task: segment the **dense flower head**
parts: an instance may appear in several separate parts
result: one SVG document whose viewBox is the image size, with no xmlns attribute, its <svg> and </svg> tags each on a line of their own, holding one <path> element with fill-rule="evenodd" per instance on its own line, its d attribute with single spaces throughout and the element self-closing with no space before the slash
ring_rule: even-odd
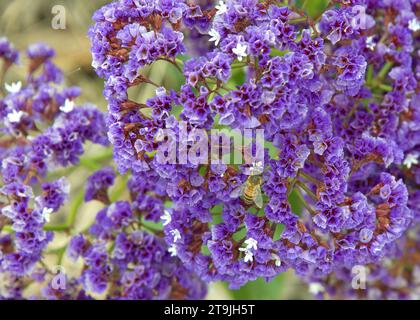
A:
<svg viewBox="0 0 420 320">
<path fill-rule="evenodd" d="M 92 42 L 93 67 L 105 81 L 105 95 L 109 104 L 108 136 L 114 148 L 114 158 L 121 173 L 131 172 L 134 181 L 154 180 L 145 182 L 136 203 L 136 208 L 150 208 L 154 213 L 142 213 L 143 218 L 156 221 L 157 211 L 161 211 L 165 238 L 172 256 L 177 257 L 191 270 L 207 281 L 226 280 L 235 288 L 259 277 L 269 279 L 290 268 L 305 278 L 320 279 L 345 268 L 377 263 L 390 253 L 388 249 L 402 237 L 413 222 L 413 186 L 406 179 L 419 179 L 418 99 L 418 55 L 414 44 L 417 33 L 416 3 L 408 1 L 400 4 L 384 1 L 336 1 L 316 18 L 308 16 L 293 1 L 286 7 L 280 7 L 269 1 L 243 0 L 221 1 L 213 7 L 181 1 L 172 2 L 156 0 L 151 2 L 116 1 L 98 10 L 94 15 L 95 25 L 88 31 Z M 183 159 L 178 155 L 176 163 L 165 162 L 158 150 L 167 140 L 161 137 L 163 129 L 172 129 L 180 137 L 183 129 L 180 120 L 187 123 L 187 132 L 225 127 L 243 132 L 247 129 L 263 129 L 265 142 L 273 147 L 265 150 L 264 165 L 259 178 L 248 178 L 247 165 L 197 163 L 193 158 Z M 183 76 L 184 82 L 178 90 L 161 87 L 142 74 L 141 68 L 164 60 Z M 184 37 L 198 30 L 200 34 L 208 33 L 209 47 L 198 58 L 189 48 Z M 156 85 L 156 96 L 142 102 L 130 101 L 128 89 L 140 85 Z M 240 191 L 259 188 L 263 199 L 250 201 Z M 298 198 L 302 208 L 297 213 L 290 203 L 290 197 Z M 177 146 L 191 150 L 195 140 L 187 139 L 186 145 Z M 232 86 L 239 69 L 245 76 Z M 155 196 L 143 190 L 157 190 Z M 165 201 L 172 204 L 165 209 Z"/>
<path fill-rule="evenodd" d="M 171 256 L 160 231 L 148 226 L 147 221 L 155 221 L 160 218 L 153 217 L 153 212 L 144 213 L 150 208 L 136 200 L 145 196 L 139 188 L 144 184 L 137 185 L 135 180 L 129 183 L 131 201 L 118 201 L 110 203 L 107 196 L 105 203 L 110 204 L 97 213 L 94 224 L 90 227 L 88 235 L 80 234 L 73 237 L 70 241 L 67 252 L 73 260 L 83 257 L 84 266 L 80 279 L 84 291 L 90 294 L 101 294 L 106 293 L 110 299 L 199 299 L 203 298 L 206 292 L 206 284 L 182 265 L 179 259 Z M 103 169 L 94 173 L 90 178 L 91 184 L 95 181 L 103 187 L 105 182 L 107 188 L 113 184 L 113 172 L 108 169 Z M 163 208 L 157 204 L 158 215 Z M 111 249 L 108 248 L 107 244 L 112 244 Z"/>
</svg>

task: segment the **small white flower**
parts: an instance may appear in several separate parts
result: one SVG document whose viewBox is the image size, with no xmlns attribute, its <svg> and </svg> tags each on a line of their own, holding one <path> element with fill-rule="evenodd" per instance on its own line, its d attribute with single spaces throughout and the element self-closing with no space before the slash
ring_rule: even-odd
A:
<svg viewBox="0 0 420 320">
<path fill-rule="evenodd" d="M 407 167 L 409 170 L 412 166 L 413 165 L 417 165 L 419 163 L 418 158 L 419 158 L 419 154 L 418 154 L 411 153 L 407 155 L 403 163 L 403 165 Z"/>
<path fill-rule="evenodd" d="M 47 207 L 43 208 L 43 210 L 41 214 L 45 221 L 48 222 L 50 221 L 50 215 L 53 211 L 53 209 L 51 208 L 45 208 Z"/>
<path fill-rule="evenodd" d="M 252 238 L 250 238 L 244 241 L 244 242 L 246 245 L 246 247 L 248 250 L 251 249 L 257 250 L 257 246 L 258 242 L 254 239 Z"/>
<path fill-rule="evenodd" d="M 208 34 L 210 34 L 208 35 L 212 37 L 208 40 L 211 42 L 215 41 L 215 45 L 216 47 L 219 43 L 221 39 L 221 37 L 219 33 L 214 28 L 210 30 Z"/>
<path fill-rule="evenodd" d="M 16 93 L 20 91 L 22 86 L 21 80 L 17 82 L 9 84 L 5 83 L 5 89 L 10 93 Z"/>
<path fill-rule="evenodd" d="M 325 291 L 324 287 L 319 283 L 310 283 L 309 288 L 309 292 L 314 295 L 318 295 L 317 294 Z"/>
<path fill-rule="evenodd" d="M 170 231 L 170 233 L 173 237 L 173 242 L 175 243 L 179 240 L 181 239 L 181 235 L 179 230 L 178 229 L 174 229 Z"/>
<path fill-rule="evenodd" d="M 245 253 L 244 262 L 253 262 L 253 253 L 249 250 L 245 248 L 239 248 L 239 250 Z"/>
<path fill-rule="evenodd" d="M 176 256 L 177 254 L 177 252 L 176 245 L 174 244 L 168 248 L 168 252 L 171 253 L 171 256 Z"/>
<path fill-rule="evenodd" d="M 419 30 L 420 30 L 420 23 L 418 19 L 414 18 L 413 19 L 409 21 L 408 27 L 411 31 L 415 32 Z"/>
<path fill-rule="evenodd" d="M 244 248 L 239 248 L 239 251 L 244 252 L 245 256 L 244 258 L 244 262 L 252 262 L 253 260 L 253 251 L 252 253 L 251 249 L 257 250 L 257 245 L 258 243 L 255 239 L 251 238 L 250 238 L 246 240 L 245 239 L 244 244 L 247 246 Z"/>
<path fill-rule="evenodd" d="M 215 7 L 217 10 L 217 15 L 220 15 L 226 13 L 228 9 L 226 5 L 223 0 L 220 0 L 218 5 L 215 6 Z"/>
<path fill-rule="evenodd" d="M 71 112 L 74 108 L 74 101 L 67 99 L 66 98 L 64 105 L 59 107 L 59 108 L 62 112 L 67 113 Z"/>
<path fill-rule="evenodd" d="M 19 123 L 22 117 L 26 114 L 25 112 L 13 110 L 12 112 L 7 114 L 7 118 L 10 123 Z"/>
<path fill-rule="evenodd" d="M 237 55 L 237 57 L 238 61 L 242 61 L 243 58 L 247 56 L 247 46 L 246 44 L 242 44 L 238 42 L 236 48 L 232 49 L 232 52 Z"/>
<path fill-rule="evenodd" d="M 171 216 L 168 210 L 165 210 L 163 215 L 160 217 L 163 222 L 163 226 L 164 226 L 168 225 L 171 221 Z"/>
<path fill-rule="evenodd" d="M 270 255 L 272 256 L 276 266 L 279 267 L 281 266 L 281 260 L 279 256 L 277 254 L 273 253 Z"/>
<path fill-rule="evenodd" d="M 369 36 L 371 37 L 367 37 L 366 42 L 366 47 L 372 51 L 375 49 L 376 45 L 377 44 L 373 41 L 374 37 L 375 36 Z"/>
</svg>

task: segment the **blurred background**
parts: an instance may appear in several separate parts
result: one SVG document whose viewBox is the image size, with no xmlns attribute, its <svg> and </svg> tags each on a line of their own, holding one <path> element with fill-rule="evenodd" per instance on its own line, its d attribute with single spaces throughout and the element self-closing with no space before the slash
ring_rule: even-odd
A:
<svg viewBox="0 0 420 320">
<path fill-rule="evenodd" d="M 63 70 L 65 77 L 64 86 L 79 86 L 82 90 L 82 94 L 77 103 L 92 103 L 102 110 L 106 110 L 106 102 L 102 95 L 103 81 L 97 77 L 91 65 L 90 45 L 87 34 L 93 12 L 110 1 L 104 0 L 69 0 L 65 1 L 49 0 L 0 0 L 0 37 L 5 36 L 22 52 L 32 43 L 43 42 L 53 47 L 56 51 L 55 63 Z M 57 172 L 53 175 L 59 177 L 63 175 L 68 176 L 72 186 L 71 200 L 64 210 L 55 217 L 55 223 L 65 222 L 69 215 L 77 212 L 77 222 L 75 232 L 83 230 L 91 224 L 96 213 L 101 208 L 96 202 L 83 203 L 83 182 L 88 173 L 105 165 L 112 165 L 112 156 L 110 151 L 105 148 L 87 146 L 87 152 L 84 156 L 79 167 Z M 261 279 L 257 281 L 250 283 L 239 290 L 229 290 L 226 284 L 222 283 L 211 284 L 207 299 L 311 299 L 307 287 L 298 280 L 291 271 L 280 276 L 268 283 Z M 156 64 L 144 71 L 154 82 L 162 84 L 168 87 L 178 87 L 183 79 L 166 64 Z M 67 238 L 58 236 L 49 249 L 51 254 L 50 260 L 58 259 L 57 264 L 63 264 L 69 274 L 78 272 L 78 267 L 71 264 L 66 258 L 64 252 Z M 64 6 L 65 12 L 65 29 L 54 29 L 51 24 L 54 17 L 53 8 L 58 5 Z M 25 73 L 25 60 L 22 56 L 21 65 L 12 68 L 4 81 L 8 82 L 23 80 Z M 322 0 L 310 0 L 307 9 L 310 14 L 317 15 L 325 6 L 326 2 Z M 120 177 L 112 191 L 114 196 L 125 197 L 124 182 L 125 177 Z M 154 93 L 152 86 L 140 89 L 134 93 L 137 97 L 137 101 L 143 100 Z M 238 74 L 236 79 L 240 79 L 242 74 Z"/>
</svg>

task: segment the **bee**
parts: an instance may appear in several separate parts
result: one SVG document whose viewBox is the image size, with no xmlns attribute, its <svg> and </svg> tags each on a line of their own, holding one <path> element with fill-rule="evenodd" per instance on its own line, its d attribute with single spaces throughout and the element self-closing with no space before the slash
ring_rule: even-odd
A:
<svg viewBox="0 0 420 320">
<path fill-rule="evenodd" d="M 230 196 L 232 198 L 238 198 L 240 195 L 246 203 L 250 205 L 255 204 L 259 208 L 263 208 L 263 199 L 261 190 L 261 186 L 263 181 L 261 174 L 262 172 L 261 165 L 258 163 L 253 165 L 250 169 L 250 175 L 244 183 L 239 187 L 233 190 Z"/>
</svg>

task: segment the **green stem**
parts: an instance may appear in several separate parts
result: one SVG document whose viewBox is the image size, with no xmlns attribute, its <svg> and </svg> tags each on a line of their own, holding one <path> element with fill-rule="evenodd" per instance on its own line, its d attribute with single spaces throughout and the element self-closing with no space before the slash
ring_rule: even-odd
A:
<svg viewBox="0 0 420 320">
<path fill-rule="evenodd" d="M 46 225 L 42 228 L 46 231 L 68 231 L 69 227 L 67 224 L 60 224 L 58 225 Z"/>
<path fill-rule="evenodd" d="M 317 202 L 318 200 L 316 196 L 308 186 L 304 183 L 298 180 L 296 183 L 299 187 L 307 193 L 307 195 L 311 197 L 311 199 Z"/>
<path fill-rule="evenodd" d="M 316 212 L 306 201 L 304 197 L 299 189 L 295 189 L 295 193 L 304 207 L 309 211 L 311 215 L 315 215 L 316 213 Z"/>
<path fill-rule="evenodd" d="M 290 182 L 289 187 L 288 185 L 287 196 L 289 197 L 293 191 L 297 180 L 297 177 L 293 178 Z"/>
<path fill-rule="evenodd" d="M 301 176 L 307 180 L 315 184 L 315 185 L 319 185 L 320 183 L 320 181 L 314 177 L 302 171 L 299 171 L 299 176 Z"/>
<path fill-rule="evenodd" d="M 247 66 L 247 64 L 233 64 L 231 67 L 231 69 L 235 69 L 242 68 Z"/>
<path fill-rule="evenodd" d="M 377 87 L 380 89 L 387 92 L 391 92 L 393 90 L 392 86 L 383 84 L 381 84 Z"/>
<path fill-rule="evenodd" d="M 366 82 L 368 86 L 371 86 L 373 82 L 373 66 L 371 65 L 369 65 L 367 71 Z"/>
<path fill-rule="evenodd" d="M 83 203 L 84 199 L 84 189 L 82 188 L 78 193 L 75 198 L 72 204 L 71 205 L 69 213 L 67 217 L 66 224 L 69 230 L 74 226 L 77 215 L 79 209 Z"/>
<path fill-rule="evenodd" d="M 306 17 L 303 17 L 294 19 L 288 21 L 289 24 L 297 24 L 302 22 L 306 22 L 307 20 L 307 18 Z"/>
<path fill-rule="evenodd" d="M 377 77 L 376 81 L 384 79 L 385 77 L 393 66 L 393 62 L 388 62 L 390 61 L 386 62 L 379 72 L 377 76 Z"/>
<path fill-rule="evenodd" d="M 121 182 L 119 183 L 111 194 L 110 199 L 111 202 L 114 202 L 119 200 L 121 196 L 127 188 L 126 189 L 126 184 L 128 180 L 128 176 L 126 175 L 121 177 Z"/>
<path fill-rule="evenodd" d="M 57 265 L 62 265 L 62 260 L 63 262 L 64 255 L 67 249 L 67 246 L 69 245 L 66 245 L 64 246 L 58 250 L 57 255 Z"/>
<path fill-rule="evenodd" d="M 140 223 L 140 227 L 145 229 L 149 231 L 149 232 L 156 233 L 154 234 L 162 233 L 162 230 L 156 229 L 152 227 L 142 223 Z"/>
</svg>

